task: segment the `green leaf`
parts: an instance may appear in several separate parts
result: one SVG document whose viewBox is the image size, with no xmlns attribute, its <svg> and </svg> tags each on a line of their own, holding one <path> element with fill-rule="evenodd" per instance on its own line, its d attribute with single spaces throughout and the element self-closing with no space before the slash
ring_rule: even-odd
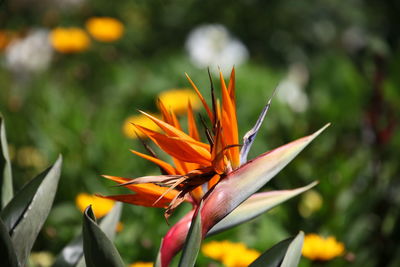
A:
<svg viewBox="0 0 400 267">
<path fill-rule="evenodd" d="M 266 192 L 255 194 L 246 200 L 241 204 L 234 210 L 223 219 L 214 226 L 207 234 L 207 236 L 221 232 L 245 222 L 250 220 L 258 216 L 280 204 L 285 201 L 290 199 L 306 191 L 315 186 L 319 182 L 314 182 L 306 186 L 291 190 L 283 190 Z"/>
<path fill-rule="evenodd" d="M 4 120 L 0 113 L 0 209 L 4 208 L 9 202 L 12 199 L 13 195 L 12 174 L 10 158 L 9 157 L 8 146 L 4 121 Z"/>
<path fill-rule="evenodd" d="M 11 239 L 9 235 L 8 230 L 0 218 L 0 255 L 2 266 L 13 267 L 19 267 L 18 263 L 17 258 L 15 254 L 13 245 Z"/>
<path fill-rule="evenodd" d="M 114 267 L 124 267 L 124 264 L 117 250 L 110 239 L 107 236 L 100 228 L 97 224 L 91 206 L 90 206 L 84 211 L 83 222 L 83 242 L 84 254 L 86 266 L 91 267 L 103 266 Z"/>
<path fill-rule="evenodd" d="M 287 250 L 291 243 L 294 239 L 294 237 L 293 237 L 282 241 L 276 244 L 261 255 L 252 263 L 248 266 L 251 267 L 279 267 L 284 257 Z"/>
<path fill-rule="evenodd" d="M 49 168 L 27 183 L 15 196 L 0 213 L 0 216 L 9 232 L 11 234 L 27 210 L 39 187 L 48 173 L 50 169 Z"/>
<path fill-rule="evenodd" d="M 80 234 L 66 246 L 64 248 L 58 256 L 52 267 L 66 267 L 81 266 L 85 266 L 83 255 L 83 241 L 82 234 Z M 112 210 L 102 219 L 100 223 L 100 227 L 108 237 L 110 240 L 114 240 L 117 225 L 119 221 L 121 213 L 122 207 L 122 203 L 116 203 Z"/>
<path fill-rule="evenodd" d="M 50 180 L 54 177 L 53 184 L 57 185 L 60 173 L 62 159 L 60 156 L 55 164 L 47 169 L 23 186 L 23 187 L 7 205 L 1 212 L 0 216 L 11 235 L 15 228 L 20 221 L 25 215 L 32 202 L 32 201 L 39 191 L 39 187 L 43 188 L 42 184 L 45 179 Z M 40 195 L 46 195 L 46 193 L 41 192 Z M 50 197 L 55 191 L 49 194 Z"/>
<path fill-rule="evenodd" d="M 289 267 L 298 266 L 302 252 L 303 243 L 304 239 L 304 234 L 301 230 L 299 233 L 291 243 L 288 249 L 282 262 L 281 267 Z"/>
<path fill-rule="evenodd" d="M 179 263 L 179 267 L 192 267 L 195 265 L 196 259 L 200 249 L 202 239 L 201 212 L 200 212 L 203 206 L 203 202 L 201 201 L 200 205 L 197 210 L 193 217 L 189 231 L 184 245 L 182 255 Z"/>
<path fill-rule="evenodd" d="M 5 208 L 1 214 L 1 218 L 4 220 L 6 227 L 10 233 L 12 242 L 14 246 L 18 261 L 21 266 L 24 266 L 36 239 L 49 213 L 56 193 L 61 172 L 62 158 L 60 155 L 59 157 L 54 165 L 35 178 L 25 186 L 17 194 Z"/>
</svg>

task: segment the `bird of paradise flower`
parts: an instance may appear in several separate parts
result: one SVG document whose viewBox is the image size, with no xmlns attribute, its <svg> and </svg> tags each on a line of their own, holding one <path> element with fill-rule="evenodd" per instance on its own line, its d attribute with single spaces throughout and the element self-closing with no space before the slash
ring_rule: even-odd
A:
<svg viewBox="0 0 400 267">
<path fill-rule="evenodd" d="M 173 165 L 162 160 L 145 144 L 148 154 L 130 150 L 135 154 L 152 162 L 160 167 L 162 175 L 156 176 L 146 176 L 133 179 L 106 175 L 104 177 L 110 179 L 131 190 L 136 193 L 102 197 L 142 206 L 166 208 L 165 215 L 167 219 L 176 208 L 184 201 L 192 203 L 193 209 L 189 212 L 168 231 L 161 243 L 159 260 L 162 267 L 169 266 L 172 259 L 182 248 L 192 222 L 199 213 L 201 218 L 201 234 L 202 238 L 234 226 L 249 220 L 316 185 L 316 182 L 297 189 L 265 192 L 254 194 L 282 169 L 304 148 L 326 128 L 328 124 L 313 134 L 299 139 L 261 155 L 247 162 L 248 153 L 259 130 L 271 103 L 271 98 L 263 109 L 253 128 L 244 135 L 242 145 L 239 144 L 235 92 L 235 69 L 233 68 L 227 86 L 221 72 L 220 82 L 222 102 L 215 97 L 213 82 L 210 75 L 212 106 L 209 106 L 197 87 L 186 73 L 187 78 L 204 106 L 209 122 L 201 119 L 208 143 L 202 142 L 190 102 L 187 109 L 188 133 L 184 132 L 175 113 L 160 102 L 159 107 L 162 114 L 162 120 L 141 111 L 146 116 L 154 122 L 164 133 L 160 133 L 139 125 L 134 126 L 149 138 L 160 148 L 172 157 Z"/>
</svg>

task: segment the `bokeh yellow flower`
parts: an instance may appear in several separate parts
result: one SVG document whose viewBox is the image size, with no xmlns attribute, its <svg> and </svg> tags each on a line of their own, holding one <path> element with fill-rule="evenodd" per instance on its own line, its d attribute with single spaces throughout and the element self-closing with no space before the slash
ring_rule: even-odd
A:
<svg viewBox="0 0 400 267">
<path fill-rule="evenodd" d="M 118 20 L 114 18 L 108 17 L 95 17 L 88 19 L 86 23 L 86 27 L 88 31 L 93 37 L 95 39 L 102 42 L 112 42 L 117 40 L 121 38 L 124 32 L 124 25 Z"/>
<path fill-rule="evenodd" d="M 54 255 L 49 252 L 45 251 L 40 251 L 42 252 L 34 252 L 29 255 L 29 260 L 30 266 L 43 266 L 43 267 L 47 266 L 51 266 L 54 261 Z"/>
<path fill-rule="evenodd" d="M 188 89 L 173 89 L 164 91 L 159 94 L 158 97 L 166 108 L 172 110 L 174 113 L 179 114 L 186 113 L 188 107 L 188 103 L 190 100 L 191 105 L 194 110 L 199 108 L 201 105 L 200 101 L 197 95 L 194 90 Z"/>
<path fill-rule="evenodd" d="M 19 166 L 26 167 L 32 167 L 36 169 L 42 169 L 47 165 L 47 161 L 43 154 L 37 149 L 34 147 L 29 146 L 25 146 L 20 148 L 17 150 L 17 162 Z"/>
<path fill-rule="evenodd" d="M 150 119 L 144 115 L 140 114 L 141 115 L 133 115 L 127 118 L 124 122 L 122 127 L 122 131 L 125 136 L 129 138 L 136 139 L 138 134 L 140 136 L 138 137 L 146 138 L 146 135 L 141 131 L 134 126 L 135 124 L 138 125 L 145 127 L 151 130 L 159 132 L 160 128 Z"/>
<path fill-rule="evenodd" d="M 312 260 L 318 260 L 325 261 L 330 260 L 334 258 L 343 254 L 345 250 L 344 244 L 336 240 L 335 237 L 330 236 L 325 238 L 313 233 L 305 235 L 304 242 L 302 252 L 303 256 Z"/>
<path fill-rule="evenodd" d="M 81 193 L 79 194 L 78 194 L 75 201 L 76 205 L 79 209 L 79 210 L 83 212 L 89 205 L 92 205 L 92 208 L 96 217 L 96 218 L 100 218 L 106 215 L 113 207 L 115 203 L 115 201 L 108 199 L 101 198 L 90 194 L 85 193 Z"/>
<path fill-rule="evenodd" d="M 245 244 L 241 243 L 235 243 L 228 241 L 212 241 L 202 246 L 202 250 L 203 254 L 211 258 L 222 262 L 225 266 L 230 267 L 243 267 L 247 266 L 260 256 L 260 252 L 256 250 L 247 248 Z"/>
<path fill-rule="evenodd" d="M 79 28 L 74 27 L 68 28 L 63 28 L 59 27 L 52 30 L 50 34 L 50 41 L 52 45 L 55 50 L 61 53 L 75 53 L 87 50 L 90 44 L 90 40 L 86 32 Z"/>
<path fill-rule="evenodd" d="M 118 232 L 118 233 L 122 231 L 124 228 L 124 224 L 122 222 L 118 222 L 117 226 L 116 227 L 116 232 Z"/>
<path fill-rule="evenodd" d="M 310 190 L 306 192 L 305 192 L 302 197 L 299 206 L 299 211 L 302 216 L 306 218 L 310 216 L 315 212 L 322 208 L 323 200 L 322 196 L 316 191 L 314 190 Z"/>
<path fill-rule="evenodd" d="M 149 262 L 135 262 L 137 263 L 130 264 L 129 267 L 153 267 L 154 265 L 153 263 Z"/>
</svg>

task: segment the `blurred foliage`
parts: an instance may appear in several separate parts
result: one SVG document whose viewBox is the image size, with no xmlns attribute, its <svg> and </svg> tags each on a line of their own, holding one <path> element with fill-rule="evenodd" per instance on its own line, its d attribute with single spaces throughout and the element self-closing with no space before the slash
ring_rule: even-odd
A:
<svg viewBox="0 0 400 267">
<path fill-rule="evenodd" d="M 6 119 L 14 174 L 14 187 L 18 189 L 27 181 L 21 177 L 30 177 L 54 160 L 59 153 L 64 154 L 64 166 L 53 210 L 34 249 L 55 254 L 80 231 L 81 215 L 74 203 L 79 192 L 114 194 L 119 191 L 99 175 L 106 174 L 134 177 L 159 172 L 152 165 L 130 153 L 129 148 L 140 149 L 140 143 L 125 137 L 121 130 L 124 120 L 139 109 L 155 112 L 157 94 L 167 89 L 188 87 L 183 73 L 187 72 L 205 94 L 209 88 L 207 70 L 199 70 L 193 65 L 184 49 L 185 40 L 190 30 L 202 24 L 219 23 L 225 26 L 248 47 L 250 60 L 237 68 L 237 98 L 239 129 L 241 135 L 250 129 L 274 88 L 289 76 L 292 65 L 301 65 L 306 71 L 306 81 L 302 89 L 308 98 L 308 107 L 302 112 L 295 112 L 284 100 L 285 96 L 275 99 L 250 154 L 251 157 L 314 131 L 327 122 L 332 122 L 332 126 L 269 184 L 276 189 L 294 188 L 315 180 L 321 181 L 316 190 L 322 197 L 322 208 L 304 218 L 298 210 L 305 198 L 299 197 L 247 224 L 216 236 L 218 240 L 244 241 L 250 248 L 261 250 L 301 230 L 334 236 L 346 246 L 346 256 L 328 262 L 323 266 L 400 266 L 400 250 L 396 243 L 400 236 L 399 164 L 400 136 L 398 129 L 400 98 L 400 56 L 398 31 L 400 3 L 394 0 L 308 1 L 262 1 L 258 0 L 216 1 L 111 1 L 59 0 L 55 1 L 3 0 L 0 4 L 0 30 L 9 30 L 22 37 L 35 28 L 84 27 L 86 20 L 93 16 L 109 16 L 121 20 L 125 27 L 124 36 L 118 41 L 108 44 L 93 41 L 88 51 L 75 54 L 54 54 L 49 68 L 41 72 L 29 73 L 7 69 L 5 50 L 0 53 L 0 109 Z M 124 228 L 116 240 L 118 249 L 126 262 L 153 260 L 161 238 L 168 228 L 160 210 L 125 205 L 122 220 Z M 318 266 L 323 264 L 302 259 L 301 266 Z M 184 207 L 172 217 L 172 224 L 186 211 Z M 199 266 L 203 266 L 210 260 L 200 255 Z"/>
</svg>

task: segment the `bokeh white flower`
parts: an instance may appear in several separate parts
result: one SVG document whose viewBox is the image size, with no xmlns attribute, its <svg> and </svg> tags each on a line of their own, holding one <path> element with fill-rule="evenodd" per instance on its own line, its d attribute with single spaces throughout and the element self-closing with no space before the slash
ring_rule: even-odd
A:
<svg viewBox="0 0 400 267">
<path fill-rule="evenodd" d="M 304 91 L 304 87 L 305 87 L 308 81 L 309 75 L 307 67 L 301 63 L 293 63 L 289 68 L 288 74 L 284 80 L 280 83 L 279 88 L 277 92 L 277 97 L 281 102 L 285 103 L 295 112 L 303 112 L 307 109 L 309 104 L 309 100 L 307 95 Z"/>
<path fill-rule="evenodd" d="M 30 31 L 24 38 L 15 40 L 10 44 L 8 46 L 5 53 L 6 67 L 12 71 L 17 73 L 24 72 L 26 73 L 43 71 L 48 67 L 52 58 L 53 52 L 52 48 L 49 42 L 48 36 L 49 32 L 44 29 L 36 29 Z"/>
<path fill-rule="evenodd" d="M 246 47 L 241 41 L 232 36 L 225 26 L 218 24 L 210 24 L 206 25 L 202 25 L 196 28 L 189 33 L 185 46 L 189 54 L 190 59 L 194 65 L 200 68 L 205 68 L 209 67 L 213 71 L 218 71 L 218 66 L 224 74 L 227 74 L 234 65 L 239 65 L 243 63 L 248 59 L 249 55 L 248 49 Z"/>
<path fill-rule="evenodd" d="M 359 51 L 364 48 L 367 44 L 367 39 L 369 38 L 366 32 L 360 27 L 357 27 L 353 26 L 348 28 L 343 32 L 341 39 L 341 42 L 343 46 L 347 51 L 351 53 L 355 53 Z"/>
</svg>

